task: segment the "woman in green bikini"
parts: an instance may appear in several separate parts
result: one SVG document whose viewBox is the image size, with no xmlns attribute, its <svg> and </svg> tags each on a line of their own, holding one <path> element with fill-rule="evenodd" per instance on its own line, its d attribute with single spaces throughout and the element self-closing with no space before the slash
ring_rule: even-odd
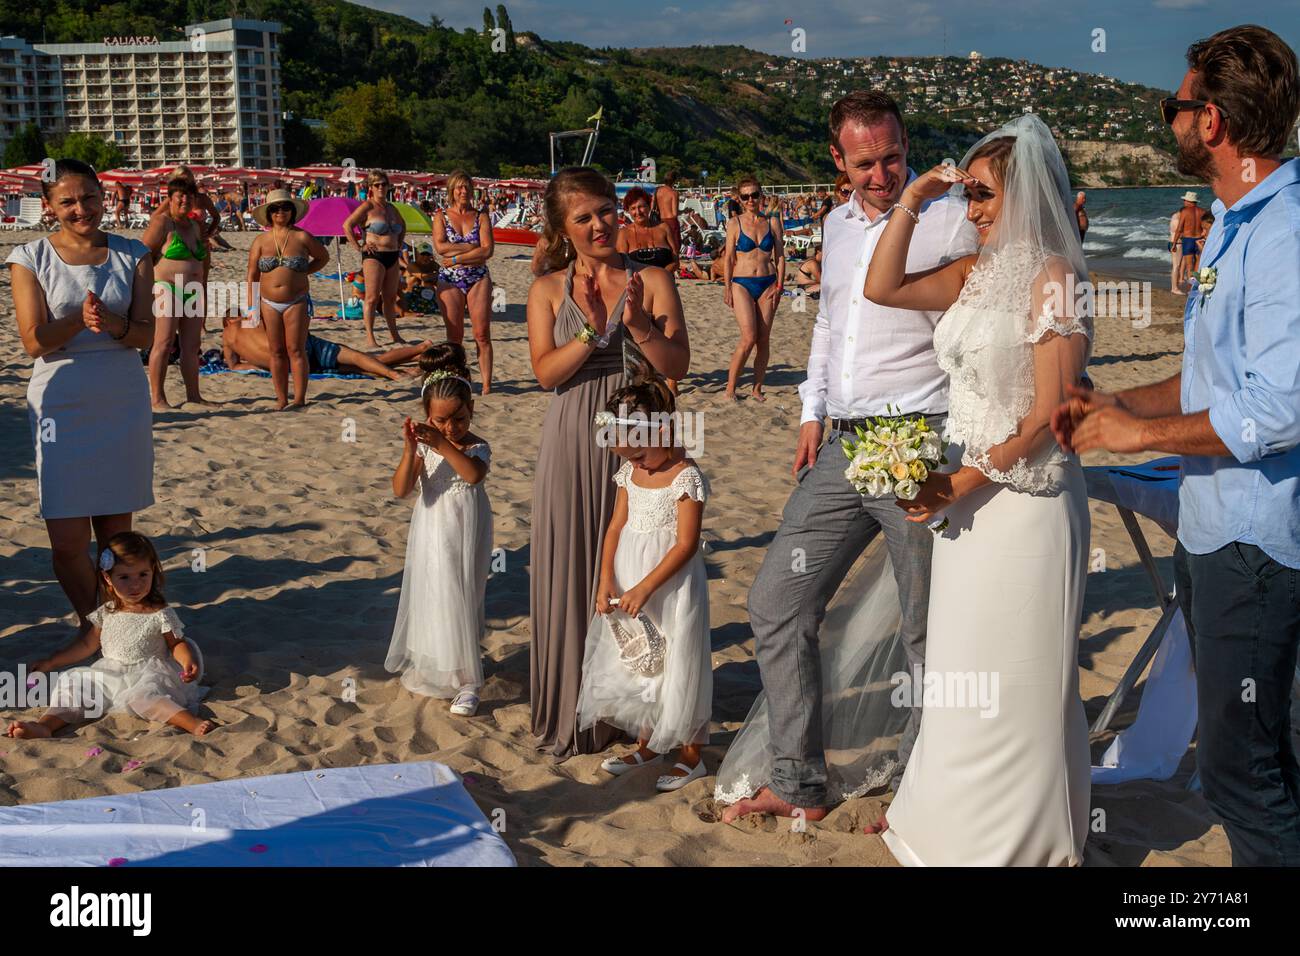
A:
<svg viewBox="0 0 1300 956">
<path fill-rule="evenodd" d="M 141 238 L 152 254 L 155 265 L 155 334 L 149 357 L 149 374 L 152 406 L 155 411 L 166 411 L 172 408 L 165 395 L 165 380 L 175 335 L 180 333 L 180 366 L 188 403 L 216 405 L 199 394 L 199 353 L 205 313 L 203 278 L 208 251 L 198 224 L 189 215 L 196 205 L 193 183 L 180 177 L 168 182 L 165 212 L 153 217 Z"/>
<path fill-rule="evenodd" d="M 269 365 L 278 409 L 305 406 L 309 368 L 307 344 L 312 305 L 309 289 L 309 277 L 329 262 L 328 251 L 310 234 L 294 224 L 309 211 L 309 203 L 284 189 L 270 191 L 264 203 L 251 211 L 254 219 L 269 230 L 258 236 L 249 249 L 248 286 L 256 291 L 253 314 L 264 327 L 270 352 Z M 288 399 L 288 379 L 291 372 L 295 396 L 291 405 Z"/>
</svg>

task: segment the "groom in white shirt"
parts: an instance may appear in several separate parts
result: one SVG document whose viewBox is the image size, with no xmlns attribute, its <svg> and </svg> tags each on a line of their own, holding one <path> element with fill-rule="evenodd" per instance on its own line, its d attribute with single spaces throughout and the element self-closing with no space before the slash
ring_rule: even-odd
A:
<svg viewBox="0 0 1300 956">
<path fill-rule="evenodd" d="M 893 206 L 914 174 L 907 166 L 908 141 L 897 104 L 885 93 L 858 90 L 835 103 L 830 114 L 831 156 L 853 185 L 851 198 L 828 215 L 823 229 L 823 278 L 805 383 L 799 388 L 803 406 L 794 469 L 798 482 L 785 507 L 780 525 L 750 592 L 748 604 L 763 685 L 768 697 L 772 764 L 771 784 L 726 811 L 727 820 L 755 811 L 820 820 L 830 806 L 823 741 L 819 630 L 828 603 L 865 547 L 883 530 L 896 577 L 902 612 L 901 629 L 911 669 L 924 663 L 932 533 L 925 525 L 910 523 L 892 498 L 864 499 L 848 482 L 839 441 L 867 418 L 889 414 L 922 415 L 940 430 L 947 412 L 948 386 L 933 349 L 933 332 L 941 314 L 881 307 L 863 297 L 865 277 L 876 244 L 890 216 L 909 213 Z M 963 203 L 947 196 L 923 206 L 908 254 L 907 272 L 922 272 L 976 250 L 977 240 Z M 916 706 L 900 745 L 895 786 L 914 742 L 921 716 Z"/>
</svg>

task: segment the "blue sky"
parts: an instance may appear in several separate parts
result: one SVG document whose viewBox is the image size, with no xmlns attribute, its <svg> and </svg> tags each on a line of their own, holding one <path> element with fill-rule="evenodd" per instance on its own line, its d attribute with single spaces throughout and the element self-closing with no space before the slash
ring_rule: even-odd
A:
<svg viewBox="0 0 1300 956">
<path fill-rule="evenodd" d="M 769 53 L 791 53 L 791 28 L 806 30 L 806 56 L 937 55 L 945 52 L 964 55 L 971 50 L 1092 72 L 1172 90 L 1184 75 L 1186 47 L 1194 40 L 1235 24 L 1254 23 L 1273 29 L 1294 48 L 1300 49 L 1300 2 L 1292 0 L 964 0 L 726 0 L 515 0 L 505 3 L 516 30 L 531 30 L 544 38 L 577 41 L 595 47 L 682 46 L 736 43 Z M 451 28 L 482 27 L 482 0 L 369 0 L 363 5 L 402 14 L 425 23 L 433 11 Z M 1093 52 L 1093 30 L 1105 30 L 1105 52 Z"/>
</svg>

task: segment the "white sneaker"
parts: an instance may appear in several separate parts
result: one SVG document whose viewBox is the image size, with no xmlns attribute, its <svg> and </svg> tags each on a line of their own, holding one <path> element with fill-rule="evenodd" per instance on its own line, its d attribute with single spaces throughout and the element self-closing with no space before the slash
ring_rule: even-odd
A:
<svg viewBox="0 0 1300 956">
<path fill-rule="evenodd" d="M 661 792 L 669 792 L 678 790 L 695 780 L 708 775 L 703 758 L 693 768 L 679 762 L 674 765 L 674 769 L 686 771 L 685 776 L 663 775 L 658 778 L 656 785 L 656 789 Z"/>
<path fill-rule="evenodd" d="M 475 714 L 480 702 L 479 697 L 472 690 L 462 690 L 457 694 L 448 711 L 454 715 L 467 717 Z"/>
<path fill-rule="evenodd" d="M 631 753 L 636 763 L 627 763 L 623 757 L 613 756 L 605 759 L 601 765 L 601 769 L 617 776 L 638 768 L 662 762 L 663 758 L 662 753 L 650 758 L 643 758 L 638 750 Z"/>
</svg>

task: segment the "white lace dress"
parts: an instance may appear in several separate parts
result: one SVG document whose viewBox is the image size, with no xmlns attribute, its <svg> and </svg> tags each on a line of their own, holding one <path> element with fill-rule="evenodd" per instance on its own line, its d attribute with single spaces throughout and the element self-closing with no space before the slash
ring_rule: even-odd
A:
<svg viewBox="0 0 1300 956">
<path fill-rule="evenodd" d="M 906 865 L 1046 866 L 1080 864 L 1087 831 L 1090 788 L 1088 729 L 1078 689 L 1078 633 L 1085 587 L 1090 526 L 1086 489 L 1080 464 L 1047 439 L 1021 440 L 1062 397 L 1064 385 L 1076 380 L 1092 329 L 1087 320 L 1058 320 L 1047 310 L 1034 322 L 1029 290 L 1038 267 L 1012 250 L 972 275 L 958 300 L 938 324 L 935 339 L 938 361 L 951 378 L 947 437 L 961 446 L 961 462 L 979 469 L 994 480 L 945 511 L 951 526 L 936 539 L 933 549 L 922 724 L 897 795 L 887 813 L 889 828 L 883 836 L 896 858 Z M 1001 315 L 983 307 L 986 289 L 1025 289 Z"/>
<path fill-rule="evenodd" d="M 422 466 L 417 476 L 416 498 L 410 523 L 400 599 L 385 667 L 391 673 L 401 673 L 402 684 L 413 693 L 445 699 L 453 698 L 461 688 L 477 689 L 483 682 L 481 639 L 485 630 L 484 604 L 493 540 L 491 507 L 483 480 L 476 484 L 465 482 L 445 458 L 421 442 L 416 449 Z M 464 454 L 490 463 L 490 447 L 484 442 L 465 447 Z"/>
<path fill-rule="evenodd" d="M 651 678 L 635 673 L 620 661 L 620 649 L 609 628 L 607 615 L 593 614 L 585 645 L 583 673 L 578 705 L 578 727 L 584 730 L 601 720 L 647 740 L 648 748 L 661 754 L 684 744 L 707 744 L 712 703 L 712 677 L 707 576 L 702 555 L 697 551 L 691 560 L 649 598 L 643 611 L 666 638 L 667 648 L 662 669 Z M 613 481 L 628 494 L 628 517 L 620 536 L 614 560 L 615 589 L 618 594 L 636 585 L 656 567 L 676 541 L 677 502 L 686 497 L 703 503 L 708 497 L 707 481 L 694 465 L 687 465 L 666 488 L 644 488 L 634 482 L 632 464 L 628 461 L 616 474 Z"/>
<path fill-rule="evenodd" d="M 163 635 L 168 632 L 183 638 L 183 626 L 170 606 L 154 612 L 138 613 L 111 610 L 107 604 L 90 613 L 88 621 L 100 628 L 101 659 L 91 665 L 73 668 L 60 674 L 52 692 L 49 714 L 70 722 L 96 718 L 110 712 L 129 712 L 152 721 L 165 722 L 182 709 L 193 711 L 207 691 L 198 684 L 202 674 L 202 659 L 195 644 L 187 639 L 200 667 L 200 678 L 188 683 L 181 679 L 182 669 L 171 653 Z"/>
</svg>

